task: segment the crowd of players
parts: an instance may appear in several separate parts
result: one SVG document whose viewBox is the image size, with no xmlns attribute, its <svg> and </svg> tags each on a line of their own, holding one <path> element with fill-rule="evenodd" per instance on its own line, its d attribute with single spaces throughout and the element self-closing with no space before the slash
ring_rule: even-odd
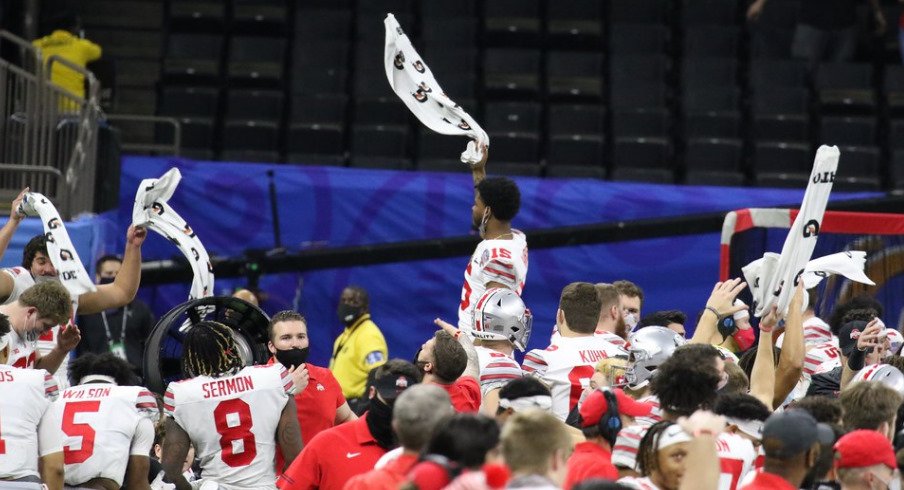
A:
<svg viewBox="0 0 904 490">
<path fill-rule="evenodd" d="M 904 398 L 902 336 L 882 323 L 882 305 L 865 296 L 837 305 L 826 323 L 814 313 L 815 293 L 798 288 L 786 313 L 774 309 L 752 325 L 747 306 L 736 298 L 747 286 L 739 279 L 716 283 L 709 298 L 701 298 L 701 312 L 690 339 L 685 338 L 686 315 L 672 310 L 643 315 L 643 290 L 626 280 L 604 285 L 575 281 L 561 291 L 554 331 L 533 333 L 532 314 L 519 296 L 527 280 L 528 252 L 525 235 L 511 226 L 520 206 L 519 190 L 511 179 L 485 176 L 485 160 L 473 168 L 475 192 L 472 220 L 482 239 L 466 267 L 457 326 L 436 318 L 436 328 L 410 362 L 394 358 L 378 364 L 369 374 L 363 407 L 353 412 L 330 371 L 306 362 L 309 341 L 306 320 L 298 311 L 273 314 L 268 326 L 270 363 L 247 367 L 229 320 L 195 322 L 182 337 L 182 379 L 158 394 L 145 389 L 127 361 L 112 353 L 68 358 L 80 339 L 69 294 L 58 280 L 42 235 L 28 242 L 21 266 L 0 272 L 0 489 L 347 489 L 613 489 L 706 490 L 826 488 L 861 489 L 901 488 L 895 449 L 902 449 L 900 412 Z M 122 270 L 114 282 L 77 298 L 79 314 L 120 307 L 133 299 L 140 281 L 141 246 L 147 231 L 130 227 Z M 5 250 L 21 219 L 14 201 L 9 221 L 0 231 L 0 253 Z M 550 335 L 549 347 L 524 352 L 532 335 Z"/>
</svg>

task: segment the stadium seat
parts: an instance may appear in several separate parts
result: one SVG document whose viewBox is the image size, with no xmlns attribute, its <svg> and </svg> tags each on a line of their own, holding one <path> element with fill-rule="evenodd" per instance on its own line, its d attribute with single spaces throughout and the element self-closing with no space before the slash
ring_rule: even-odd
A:
<svg viewBox="0 0 904 490">
<path fill-rule="evenodd" d="M 836 174 L 836 183 L 838 178 L 859 178 L 876 181 L 878 184 L 881 153 L 878 147 L 870 146 L 838 146 L 841 153 L 838 170 Z"/>
<path fill-rule="evenodd" d="M 626 55 L 614 57 L 611 61 L 610 76 L 612 85 L 632 85 L 640 83 L 664 83 L 669 73 L 669 61 L 664 55 Z"/>
<path fill-rule="evenodd" d="M 466 148 L 467 139 L 440 134 L 423 127 L 419 130 L 416 156 L 418 170 L 451 172 L 462 172 L 468 170 L 468 166 L 460 161 L 460 154 Z"/>
<path fill-rule="evenodd" d="M 549 106 L 547 126 L 550 137 L 558 135 L 574 135 L 603 136 L 605 132 L 605 109 L 599 105 L 554 104 Z"/>
<path fill-rule="evenodd" d="M 441 49 L 448 46 L 454 48 L 462 45 L 467 46 L 473 46 L 477 45 L 478 33 L 478 26 L 477 19 L 473 18 L 435 18 L 433 19 L 425 19 L 422 24 L 421 35 L 425 47 L 436 47 Z"/>
<path fill-rule="evenodd" d="M 808 144 L 768 142 L 764 143 L 756 143 L 753 161 L 753 169 L 758 176 L 783 173 L 788 174 L 802 174 L 809 175 L 813 162 L 813 154 Z"/>
<path fill-rule="evenodd" d="M 889 121 L 888 142 L 888 146 L 896 150 L 899 149 L 904 149 L 904 119 L 896 119 Z"/>
<path fill-rule="evenodd" d="M 398 14 L 412 14 L 416 3 L 412 0 L 356 0 L 356 8 L 359 13 L 373 15 L 384 16 L 388 13 L 392 13 L 398 16 Z"/>
<path fill-rule="evenodd" d="M 166 116 L 187 116 L 207 118 L 212 120 L 217 117 L 219 106 L 219 89 L 207 87 L 167 87 L 162 88 L 162 97 L 158 114 Z"/>
<path fill-rule="evenodd" d="M 183 116 L 177 118 L 180 124 L 181 134 L 181 154 L 190 157 L 204 159 L 213 159 L 214 134 L 214 126 L 213 119 L 200 117 L 189 117 Z M 173 141 L 172 131 L 169 127 L 162 125 L 158 125 L 156 130 L 157 136 L 157 143 L 169 143 Z"/>
<path fill-rule="evenodd" d="M 752 94 L 752 138 L 757 142 L 772 141 L 799 142 L 804 143 L 809 141 L 809 118 L 807 104 L 807 92 L 802 88 L 764 88 Z"/>
<path fill-rule="evenodd" d="M 527 133 L 538 135 L 541 127 L 540 122 L 541 106 L 535 103 L 525 102 L 491 102 L 486 104 L 484 129 L 489 132 L 504 132 Z"/>
<path fill-rule="evenodd" d="M 740 13 L 739 2 L 736 0 L 682 0 L 682 11 L 683 25 L 728 25 L 737 24 L 741 18 Z"/>
<path fill-rule="evenodd" d="M 378 45 L 373 43 L 363 44 L 358 43 L 355 47 L 355 65 L 353 79 L 353 94 L 355 98 L 364 97 L 373 98 L 394 96 L 393 91 L 386 80 L 385 69 L 383 62 L 383 47 L 382 42 Z"/>
<path fill-rule="evenodd" d="M 740 37 L 739 28 L 727 26 L 688 26 L 684 32 L 683 53 L 686 58 L 712 57 L 719 58 L 736 58 L 739 53 L 738 49 Z"/>
<path fill-rule="evenodd" d="M 461 77 L 468 77 L 472 79 L 476 77 L 477 70 L 476 70 L 478 54 L 476 48 L 458 46 L 454 47 L 442 46 L 429 46 L 428 44 L 422 55 L 429 61 L 429 65 L 431 70 L 438 81 L 443 84 L 447 84 L 450 79 Z"/>
<path fill-rule="evenodd" d="M 381 168 L 402 170 L 410 168 L 411 162 L 407 155 L 409 134 L 407 128 L 391 126 L 361 126 L 355 125 L 352 129 L 350 165 L 354 167 L 369 168 Z"/>
<path fill-rule="evenodd" d="M 477 18 L 479 14 L 476 0 L 420 0 L 420 11 L 424 19 L 445 19 L 468 18 Z"/>
<path fill-rule="evenodd" d="M 355 101 L 354 108 L 354 116 L 353 120 L 355 125 L 392 126 L 397 128 L 407 126 L 409 121 L 410 113 L 406 106 L 396 97 L 395 96 L 380 98 L 360 98 Z"/>
<path fill-rule="evenodd" d="M 602 46 L 604 30 L 604 3 L 597 0 L 557 0 L 548 3 L 546 30 L 548 44 L 555 47 L 596 48 Z"/>
<path fill-rule="evenodd" d="M 351 12 L 343 10 L 332 10 L 312 11 L 298 10 L 296 14 L 294 31 L 297 47 L 300 42 L 314 41 L 318 42 L 329 41 L 339 41 L 346 42 L 351 40 Z"/>
<path fill-rule="evenodd" d="M 685 58 L 682 63 L 682 82 L 684 87 L 689 88 L 717 87 L 734 86 L 738 84 L 738 66 L 734 59 L 728 58 Z"/>
<path fill-rule="evenodd" d="M 547 53 L 547 95 L 551 98 L 557 100 L 569 100 L 593 102 L 601 102 L 603 95 L 603 81 L 604 63 L 603 56 L 599 54 L 574 52 L 560 52 L 555 51 Z"/>
<path fill-rule="evenodd" d="M 232 120 L 280 122 L 285 105 L 282 91 L 263 90 L 233 89 L 227 93 L 227 107 L 226 118 Z"/>
<path fill-rule="evenodd" d="M 876 143 L 876 134 L 877 126 L 875 118 L 861 117 L 832 117 L 828 116 L 821 119 L 820 126 L 820 144 L 832 145 L 839 145 L 868 146 Z"/>
<path fill-rule="evenodd" d="M 356 22 L 355 38 L 358 43 L 376 43 L 381 46 L 385 40 L 385 28 L 384 19 L 386 14 L 377 12 L 367 13 L 359 12 Z M 401 27 L 405 32 L 409 36 L 416 31 L 417 26 L 413 14 L 405 13 L 394 13 L 396 19 Z"/>
<path fill-rule="evenodd" d="M 222 158 L 228 160 L 250 161 L 255 162 L 274 162 L 279 161 L 279 154 L 276 150 L 279 146 L 279 127 L 277 123 L 252 121 L 225 121 L 223 131 L 223 150 L 221 154 Z"/>
<path fill-rule="evenodd" d="M 296 10 L 305 11 L 316 11 L 329 9 L 338 10 L 350 10 L 355 7 L 354 0 L 302 0 L 296 2 Z"/>
<path fill-rule="evenodd" d="M 160 31 L 148 31 L 113 29 L 102 29 L 98 28 L 86 33 L 90 40 L 103 47 L 103 58 L 133 58 L 158 59 L 162 57 L 163 51 L 163 38 Z M 97 70 L 89 67 L 97 74 Z"/>
<path fill-rule="evenodd" d="M 247 82 L 276 84 L 283 78 L 283 67 L 286 44 L 285 39 L 253 36 L 237 36 L 230 38 L 227 74 L 230 79 Z"/>
<path fill-rule="evenodd" d="M 324 124 L 331 124 L 343 126 L 347 117 L 346 112 L 349 98 L 345 95 L 317 95 L 315 96 L 296 96 L 292 98 L 292 109 L 290 123 Z"/>
<path fill-rule="evenodd" d="M 864 63 L 824 63 L 818 66 L 814 79 L 814 87 L 821 112 L 825 114 L 870 114 L 875 112 L 877 101 L 873 87 L 872 66 Z"/>
<path fill-rule="evenodd" d="M 841 192 L 877 191 L 881 189 L 879 178 L 865 177 L 846 177 L 836 175 L 836 177 L 832 189 Z"/>
<path fill-rule="evenodd" d="M 221 0 L 172 0 L 169 5 L 167 23 L 173 31 L 205 32 L 203 31 L 215 32 L 222 31 L 226 22 L 225 10 L 227 5 Z"/>
<path fill-rule="evenodd" d="M 648 137 L 667 138 L 671 132 L 672 126 L 671 118 L 668 111 L 664 109 L 628 110 L 622 110 L 614 111 L 612 115 L 612 130 L 613 136 L 617 138 Z"/>
<path fill-rule="evenodd" d="M 612 0 L 608 2 L 609 6 L 610 23 L 615 24 L 640 23 L 656 23 L 665 24 L 668 18 L 669 12 L 669 2 L 662 0 Z"/>
<path fill-rule="evenodd" d="M 541 6 L 539 0 L 485 0 L 484 21 L 484 31 L 487 43 L 493 46 L 517 46 L 534 45 L 538 43 L 541 31 Z"/>
<path fill-rule="evenodd" d="M 636 84 L 613 84 L 611 88 L 611 103 L 614 110 L 665 110 L 668 104 L 667 89 L 665 85 L 661 83 L 644 83 L 640 82 Z"/>
<path fill-rule="evenodd" d="M 659 169 L 671 168 L 671 146 L 668 140 L 663 138 L 615 138 L 613 157 L 613 168 L 617 169 L 626 168 L 636 168 Z"/>
<path fill-rule="evenodd" d="M 173 78 L 206 79 L 204 80 L 215 79 L 220 76 L 220 62 L 222 51 L 222 37 L 217 35 L 195 34 L 171 34 L 167 41 L 166 54 L 163 63 L 163 75 Z"/>
<path fill-rule="evenodd" d="M 888 110 L 891 115 L 901 117 L 904 113 L 904 66 L 898 65 L 887 65 L 885 69 L 884 88 L 886 95 Z"/>
<path fill-rule="evenodd" d="M 789 59 L 791 55 L 790 49 L 800 10 L 800 0 L 783 0 L 781 1 L 767 2 L 758 20 L 749 24 L 751 32 L 750 48 L 752 59 Z"/>
<path fill-rule="evenodd" d="M 896 189 L 904 189 L 904 150 L 895 150 L 892 155 L 891 168 L 891 172 L 892 186 Z"/>
<path fill-rule="evenodd" d="M 232 24 L 233 32 L 247 32 L 259 34 L 272 34 L 286 31 L 288 19 L 288 9 L 284 0 L 232 0 Z"/>
<path fill-rule="evenodd" d="M 750 65 L 750 87 L 755 91 L 780 87 L 781 88 L 800 89 L 805 88 L 807 81 L 807 72 L 805 62 L 797 60 L 785 60 L 761 59 L 752 61 Z"/>
<path fill-rule="evenodd" d="M 112 27 L 126 29 L 149 29 L 158 30 L 162 29 L 164 6 L 163 2 L 155 2 L 128 0 L 96 0 L 90 1 L 83 0 L 72 4 L 41 4 L 47 11 L 41 10 L 44 15 L 54 14 L 58 15 L 62 12 L 56 12 L 52 9 L 71 9 L 77 6 L 81 19 L 81 23 L 86 27 Z"/>
<path fill-rule="evenodd" d="M 737 139 L 721 139 L 693 138 L 688 141 L 684 161 L 688 174 L 698 172 L 740 172 L 742 165 L 742 142 Z"/>
<path fill-rule="evenodd" d="M 292 55 L 291 92 L 297 94 L 342 94 L 347 92 L 349 43 L 344 42 L 326 41 L 301 45 L 297 43 Z"/>
<path fill-rule="evenodd" d="M 625 167 L 623 168 L 615 168 L 612 172 L 612 180 L 617 181 L 635 181 L 660 184 L 673 184 L 675 179 L 673 172 L 668 169 L 657 169 L 639 168 Z"/>
<path fill-rule="evenodd" d="M 659 54 L 665 53 L 669 45 L 669 31 L 665 26 L 657 24 L 617 24 L 612 27 L 610 35 L 610 51 L 613 56 Z"/>
<path fill-rule="evenodd" d="M 741 136 L 740 122 L 739 91 L 734 87 L 693 87 L 686 89 L 684 99 L 684 134 L 689 138 L 697 137 L 720 138 L 736 138 Z"/>
<path fill-rule="evenodd" d="M 492 157 L 494 164 L 494 171 L 506 174 L 496 167 L 495 163 L 506 164 L 506 168 L 518 175 L 524 175 L 539 176 L 540 169 L 539 158 L 539 138 L 536 134 L 516 133 L 490 133 L 492 145 Z"/>
<path fill-rule="evenodd" d="M 294 124 L 290 127 L 287 139 L 287 161 L 293 163 L 303 163 L 315 165 L 321 165 L 344 166 L 347 161 L 344 144 L 344 133 L 341 125 L 315 124 Z"/>
<path fill-rule="evenodd" d="M 547 150 L 547 176 L 551 172 L 560 176 L 577 167 L 581 167 L 593 170 L 588 172 L 579 171 L 580 176 L 585 176 L 603 178 L 605 169 L 603 164 L 604 144 L 603 138 L 599 136 L 584 136 L 578 135 L 566 136 L 550 137 Z"/>
<path fill-rule="evenodd" d="M 533 98 L 538 95 L 540 82 L 539 78 L 540 52 L 521 49 L 488 49 L 485 54 L 484 69 L 484 89 L 490 94 L 498 94 L 505 97 L 520 97 Z"/>
<path fill-rule="evenodd" d="M 743 186 L 745 183 L 745 176 L 740 172 L 701 171 L 701 172 L 688 173 L 686 177 L 686 184 L 691 185 L 724 186 Z"/>
</svg>

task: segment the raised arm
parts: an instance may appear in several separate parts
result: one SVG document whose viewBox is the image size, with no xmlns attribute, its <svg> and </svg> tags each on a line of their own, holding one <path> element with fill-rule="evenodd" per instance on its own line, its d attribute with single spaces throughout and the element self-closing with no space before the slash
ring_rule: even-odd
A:
<svg viewBox="0 0 904 490">
<path fill-rule="evenodd" d="M 802 374 L 805 356 L 805 350 L 802 321 L 803 285 L 802 280 L 796 290 L 789 305 L 787 314 L 785 318 L 785 326 L 784 339 L 775 376 L 775 390 L 773 404 L 773 409 L 782 403 L 798 382 Z"/>
<path fill-rule="evenodd" d="M 878 318 L 875 318 L 868 323 L 859 336 L 854 350 L 843 364 L 840 385 L 840 390 L 844 390 L 853 378 L 863 367 L 866 354 L 874 349 L 878 346 L 880 336 L 884 330 L 884 326 L 880 322 Z"/>
<path fill-rule="evenodd" d="M 479 162 L 471 167 L 472 177 L 475 188 L 475 195 L 476 193 L 476 187 L 481 181 L 485 179 L 486 175 L 486 165 L 488 158 L 488 148 L 485 144 L 482 148 L 483 152 L 483 159 Z M 475 145 L 477 144 L 475 141 Z"/>
<path fill-rule="evenodd" d="M 775 398 L 775 363 L 773 347 L 773 329 L 778 324 L 777 309 L 774 305 L 772 309 L 759 323 L 760 333 L 757 351 L 752 369 L 750 383 L 750 394 L 758 399 L 768 407 L 772 406 Z"/>
<path fill-rule="evenodd" d="M 464 349 L 467 355 L 467 366 L 461 377 L 471 376 L 479 382 L 480 376 L 480 372 L 478 356 L 469 335 L 462 335 L 462 332 L 450 324 L 438 318 L 433 321 L 437 326 L 441 328 L 457 339 Z"/>
<path fill-rule="evenodd" d="M 688 343 L 697 343 L 710 344 L 713 337 L 718 334 L 717 323 L 720 316 L 733 314 L 747 308 L 747 305 L 734 306 L 734 298 L 746 287 L 746 283 L 738 278 L 722 282 L 717 282 L 706 304 L 706 308 L 700 318 L 693 335 Z"/>
<path fill-rule="evenodd" d="M 19 225 L 25 217 L 25 215 L 19 212 L 18 208 L 27 192 L 29 192 L 29 188 L 26 186 L 12 202 L 9 219 L 0 230 L 0 259 L 4 256 L 9 244 Z"/>
<path fill-rule="evenodd" d="M 86 314 L 97 313 L 107 309 L 118 308 L 126 305 L 134 299 L 140 285 L 141 271 L 141 247 L 147 235 L 147 230 L 142 227 L 130 226 L 127 233 L 126 247 L 121 268 L 112 284 L 98 286 L 96 291 L 83 294 L 79 297 L 79 314 Z"/>
</svg>

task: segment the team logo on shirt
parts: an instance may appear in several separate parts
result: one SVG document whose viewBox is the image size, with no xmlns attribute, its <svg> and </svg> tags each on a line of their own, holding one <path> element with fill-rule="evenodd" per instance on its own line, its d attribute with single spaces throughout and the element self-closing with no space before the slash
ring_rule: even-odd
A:
<svg viewBox="0 0 904 490">
<path fill-rule="evenodd" d="M 489 250 L 484 250 L 479 263 L 480 267 L 482 267 L 488 262 L 489 258 Z"/>
</svg>

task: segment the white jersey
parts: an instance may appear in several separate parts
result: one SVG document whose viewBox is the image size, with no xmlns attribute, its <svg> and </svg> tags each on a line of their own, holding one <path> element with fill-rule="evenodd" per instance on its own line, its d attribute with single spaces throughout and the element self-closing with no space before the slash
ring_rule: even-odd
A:
<svg viewBox="0 0 904 490">
<path fill-rule="evenodd" d="M 650 479 L 649 477 L 623 477 L 616 482 L 628 488 L 636 490 L 661 490 Z"/>
<path fill-rule="evenodd" d="M 661 421 L 663 416 L 661 407 L 658 398 L 654 395 L 649 395 L 638 399 L 639 402 L 651 404 L 653 407 L 649 416 L 635 417 L 635 424 L 643 426 L 648 426 Z"/>
<path fill-rule="evenodd" d="M 716 443 L 721 470 L 718 490 L 736 490 L 744 477 L 753 470 L 757 456 L 757 452 L 750 440 L 736 434 L 723 432 L 719 434 Z"/>
<path fill-rule="evenodd" d="M 492 282 L 500 283 L 520 295 L 524 287 L 528 269 L 528 250 L 526 238 L 523 232 L 512 229 L 512 240 L 484 240 L 479 243 L 469 262 L 464 274 L 464 280 L 458 314 L 458 328 L 467 331 L 473 329 L 473 310 L 478 299 L 482 297 L 486 290 L 486 284 Z"/>
<path fill-rule="evenodd" d="M 607 331 L 597 330 L 593 333 L 595 337 L 602 339 L 624 349 L 628 349 L 628 344 L 626 340 L 615 334 Z M 556 344 L 562 337 L 555 325 L 553 328 L 553 332 L 550 338 L 550 345 Z"/>
<path fill-rule="evenodd" d="M 486 393 L 496 388 L 500 388 L 510 381 L 522 377 L 523 373 L 521 368 L 515 360 L 503 353 L 481 346 L 474 346 L 478 356 L 480 371 L 479 381 L 481 388 L 482 396 L 486 396 Z"/>
<path fill-rule="evenodd" d="M 803 369 L 803 373 L 809 377 L 819 373 L 826 372 L 841 366 L 841 353 L 839 348 L 834 344 L 830 342 L 826 342 L 821 344 L 813 346 L 806 351 Z"/>
<path fill-rule="evenodd" d="M 67 485 L 77 486 L 95 478 L 104 478 L 112 480 L 122 487 L 130 456 L 148 456 L 154 442 L 154 427 L 158 414 L 158 406 L 152 393 L 144 387 L 132 386 L 119 386 L 107 383 L 90 383 L 65 389 L 59 402 L 63 404 L 62 429 L 64 436 L 65 481 Z"/>
<path fill-rule="evenodd" d="M 54 378 L 44 370 L 28 369 L 20 369 L 0 364 L 0 447 L 0 480 L 11 480 L 29 477 L 39 477 L 38 462 L 40 457 L 63 451 L 60 427 L 61 408 L 59 404 L 54 402 L 58 394 L 58 386 Z"/>
<path fill-rule="evenodd" d="M 588 387 L 590 379 L 595 371 L 595 365 L 602 359 L 620 355 L 628 355 L 625 350 L 595 336 L 563 337 L 558 343 L 543 350 L 535 349 L 526 354 L 522 366 L 524 373 L 538 377 L 550 386 L 552 397 L 552 412 L 563 421 L 568 414 L 576 405 L 584 389 Z"/>
<path fill-rule="evenodd" d="M 281 364 L 246 367 L 235 375 L 216 378 L 202 376 L 169 384 L 164 399 L 165 412 L 189 435 L 201 464 L 204 479 L 213 481 L 226 489 L 274 489 L 276 478 L 274 463 L 276 445 L 275 436 L 282 411 L 289 399 L 288 391 L 294 386 L 291 377 Z"/>
</svg>

